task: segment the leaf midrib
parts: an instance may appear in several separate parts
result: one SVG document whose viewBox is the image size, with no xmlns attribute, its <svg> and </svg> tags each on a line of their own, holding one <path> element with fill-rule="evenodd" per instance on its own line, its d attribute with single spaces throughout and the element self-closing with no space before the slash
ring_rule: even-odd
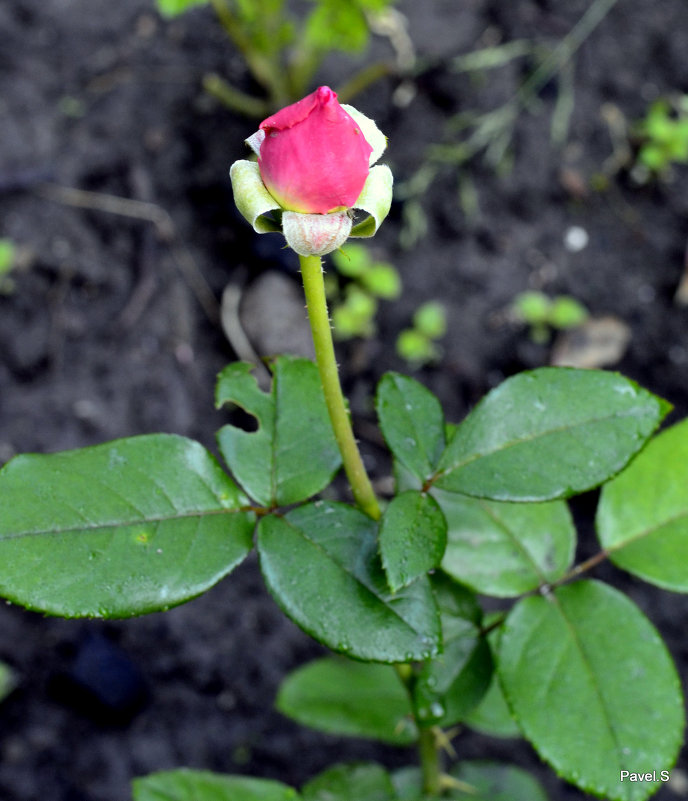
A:
<svg viewBox="0 0 688 801">
<path fill-rule="evenodd" d="M 7 534 L 0 532 L 0 543 L 25 537 L 70 534 L 82 532 L 91 533 L 114 528 L 123 528 L 131 526 L 149 524 L 158 524 L 181 519 L 191 519 L 230 514 L 245 514 L 251 511 L 246 508 L 221 508 L 219 509 L 202 510 L 187 512 L 182 512 L 166 515 L 157 515 L 126 520 L 101 522 L 94 524 L 90 523 L 85 525 L 48 528 L 42 528 Z"/>
<path fill-rule="evenodd" d="M 310 538 L 304 530 L 287 519 L 283 517 L 283 521 L 304 538 L 308 543 L 321 552 L 329 561 L 333 563 L 348 576 L 352 578 L 369 595 L 378 603 L 384 606 L 395 617 L 403 623 L 405 627 L 415 634 L 420 636 L 424 633 L 418 630 L 407 621 L 398 613 L 396 609 L 386 602 L 378 595 L 366 584 L 331 554 L 327 550 L 324 546 Z"/>
<path fill-rule="evenodd" d="M 465 467 L 478 459 L 485 458 L 525 443 L 531 443 L 551 435 L 568 431 L 573 431 L 588 425 L 602 423 L 610 420 L 628 417 L 649 417 L 650 415 L 644 412 L 630 410 L 626 412 L 618 412 L 608 415 L 586 419 L 586 420 L 569 426 L 563 425 L 544 430 L 532 436 L 517 438 L 501 444 L 493 449 L 475 452 L 463 460 L 436 471 L 430 479 L 431 482 Z M 447 446 L 448 450 L 456 440 L 455 436 Z M 457 435 L 461 432 L 459 428 Z"/>
</svg>

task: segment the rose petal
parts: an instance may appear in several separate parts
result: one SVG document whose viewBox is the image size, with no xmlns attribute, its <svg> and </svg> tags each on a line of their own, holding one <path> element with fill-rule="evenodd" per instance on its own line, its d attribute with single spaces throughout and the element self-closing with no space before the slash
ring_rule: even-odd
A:
<svg viewBox="0 0 688 801">
<path fill-rule="evenodd" d="M 230 169 L 230 173 L 235 203 L 239 211 L 258 233 L 276 232 L 281 230 L 280 225 L 275 221 L 262 216 L 274 210 L 278 210 L 281 208 L 266 189 L 262 181 L 257 163 L 245 160 L 239 160 L 234 163 Z"/>
<path fill-rule="evenodd" d="M 262 122 L 260 127 L 265 133 L 265 138 L 260 145 L 259 163 L 260 173 L 266 188 L 283 209 L 305 213 L 327 213 L 351 207 L 362 190 L 369 171 L 369 157 L 372 149 L 357 123 L 337 102 L 335 93 L 327 87 L 321 87 L 315 92 Z"/>
</svg>

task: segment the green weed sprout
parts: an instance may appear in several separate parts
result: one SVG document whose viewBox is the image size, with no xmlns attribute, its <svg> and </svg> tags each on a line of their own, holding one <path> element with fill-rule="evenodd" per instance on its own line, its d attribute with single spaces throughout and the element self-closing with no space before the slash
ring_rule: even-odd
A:
<svg viewBox="0 0 688 801">
<path fill-rule="evenodd" d="M 414 314 L 412 327 L 401 331 L 396 342 L 396 353 L 413 367 L 419 367 L 437 360 L 441 353 L 436 341 L 446 335 L 446 311 L 443 305 L 435 301 L 431 301 L 421 305 Z"/>
<path fill-rule="evenodd" d="M 335 276 L 331 275 L 327 287 L 328 298 L 332 303 L 332 319 L 335 337 L 339 340 L 346 340 L 358 337 L 369 338 L 376 334 L 375 318 L 379 300 L 393 300 L 401 296 L 402 284 L 399 273 L 392 264 L 374 260 L 369 250 L 364 245 L 348 244 L 345 249 L 333 252 L 332 261 L 338 273 L 346 281 L 342 289 Z"/>
<path fill-rule="evenodd" d="M 0 238 L 0 293 L 7 294 L 13 291 L 14 287 L 14 283 L 10 275 L 16 264 L 16 247 L 10 239 L 6 238 Z"/>
<path fill-rule="evenodd" d="M 216 73 L 205 75 L 204 86 L 207 91 L 233 110 L 252 117 L 262 117 L 305 94 L 326 55 L 334 51 L 355 54 L 363 52 L 369 43 L 370 35 L 369 15 L 383 13 L 395 0 L 309 0 L 313 10 L 299 17 L 291 12 L 285 0 L 155 0 L 159 12 L 166 18 L 175 17 L 196 6 L 211 5 L 222 27 L 243 58 L 248 70 L 264 92 L 264 96 L 247 94 Z M 367 86 L 393 71 L 394 67 L 385 61 L 365 65 L 336 89 L 342 102 L 350 99 Z"/>
<path fill-rule="evenodd" d="M 688 164 L 688 95 L 683 95 L 673 101 L 665 98 L 659 99 L 652 103 L 645 117 L 635 127 L 635 134 L 642 140 L 637 155 L 637 165 L 648 172 L 650 176 L 665 174 L 673 164 Z"/>
<path fill-rule="evenodd" d="M 529 328 L 529 335 L 534 343 L 543 344 L 549 341 L 552 329 L 557 330 L 563 330 L 579 327 L 588 319 L 589 313 L 585 307 L 573 297 L 566 295 L 550 297 L 539 291 L 528 291 L 518 294 L 514 299 L 510 309 L 512 317 L 517 321 L 527 324 Z"/>
</svg>

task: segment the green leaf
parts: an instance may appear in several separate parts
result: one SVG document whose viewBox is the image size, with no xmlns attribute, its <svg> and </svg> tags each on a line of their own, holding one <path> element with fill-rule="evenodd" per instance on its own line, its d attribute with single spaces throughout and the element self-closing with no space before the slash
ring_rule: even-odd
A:
<svg viewBox="0 0 688 801">
<path fill-rule="evenodd" d="M 383 376 L 378 386 L 375 405 L 383 435 L 394 456 L 412 473 L 423 481 L 431 476 L 445 445 L 444 420 L 442 409 L 436 397 L 419 382 L 397 373 L 389 372 Z"/>
<path fill-rule="evenodd" d="M 183 13 L 193 6 L 207 4 L 210 0 L 156 0 L 157 8 L 161 15 L 169 18 L 177 16 Z"/>
<path fill-rule="evenodd" d="M 374 763 L 352 763 L 332 766 L 311 780 L 301 788 L 304 801 L 398 801 L 389 775 L 383 767 Z"/>
<path fill-rule="evenodd" d="M 13 669 L 9 665 L 4 662 L 0 661 L 0 701 L 7 697 L 17 687 L 17 677 Z"/>
<path fill-rule="evenodd" d="M 428 658 L 437 652 L 440 641 L 439 616 L 429 583 L 425 576 L 395 595 L 389 592 L 377 552 L 377 524 L 363 513 L 345 504 L 318 502 L 295 509 L 283 517 L 267 516 L 261 520 L 258 529 L 258 548 L 262 570 L 267 586 L 285 613 L 309 634 L 333 650 L 367 661 L 402 662 Z"/>
<path fill-rule="evenodd" d="M 231 401 L 258 419 L 259 427 L 256 432 L 247 432 L 231 425 L 223 426 L 218 433 L 218 443 L 223 456 L 237 479 L 249 495 L 265 507 L 287 505 L 306 500 L 329 484 L 341 461 L 324 400 L 317 368 L 310 360 L 281 356 L 275 362 L 271 394 L 262 393 L 250 372 L 251 365 L 241 362 L 231 364 L 219 374 L 216 392 L 217 408 Z"/>
<path fill-rule="evenodd" d="M 356 662 L 341 658 L 324 657 L 309 663 L 288 675 L 280 687 L 276 703 L 277 709 L 285 715 L 306 726 L 332 734 L 369 738 L 397 745 L 409 745 L 417 740 L 417 732 L 409 699 L 393 668 L 387 665 Z"/>
<path fill-rule="evenodd" d="M 424 797 L 422 790 L 423 779 L 420 768 L 412 766 L 408 766 L 397 770 L 391 774 L 391 780 L 395 790 L 398 801 L 423 801 Z"/>
<path fill-rule="evenodd" d="M 668 769 L 674 764 L 682 739 L 684 724 L 683 701 L 676 669 L 658 633 L 635 605 L 622 593 L 600 582 L 584 581 L 557 588 L 550 596 L 532 596 L 521 600 L 509 614 L 500 638 L 498 669 L 507 700 L 524 732 L 541 756 L 563 776 L 585 790 L 615 801 L 642 801 L 656 789 L 657 782 L 620 782 L 621 770 L 643 773 Z"/>
<path fill-rule="evenodd" d="M 186 769 L 179 769 L 152 774 L 148 776 L 134 779 L 132 783 L 133 801 L 297 801 L 300 797 L 294 789 L 276 781 L 238 776 L 223 775 L 205 771 Z"/>
<path fill-rule="evenodd" d="M 390 589 L 395 592 L 411 583 L 439 564 L 443 556 L 447 540 L 447 526 L 443 513 L 436 501 L 428 494 L 412 490 L 396 496 L 387 507 L 380 523 L 379 545 L 382 562 Z"/>
<path fill-rule="evenodd" d="M 466 791 L 451 792 L 450 798 L 477 801 L 547 801 L 547 797 L 541 785 L 527 771 L 514 766 L 488 761 L 461 762 L 451 770 L 450 775 L 459 782 L 466 785 Z"/>
<path fill-rule="evenodd" d="M 514 376 L 489 393 L 463 422 L 439 461 L 435 487 L 494 500 L 515 501 L 542 501 L 565 497 L 591 489 L 619 472 L 650 436 L 670 409 L 669 404 L 618 374 L 600 371 L 566 368 L 542 368 Z"/>
<path fill-rule="evenodd" d="M 441 507 L 447 522 L 447 545 L 442 563 L 443 570 L 456 579 L 482 594 L 500 597 L 517 596 L 557 580 L 563 576 L 571 565 L 576 546 L 576 532 L 567 504 L 563 501 L 529 504 L 488 501 L 459 494 L 433 490 L 433 494 Z"/>
<path fill-rule="evenodd" d="M 471 728 L 489 736 L 509 738 L 522 736 L 520 728 L 514 719 L 506 703 L 496 672 L 493 672 L 489 686 L 485 694 L 478 704 L 464 717 L 463 722 Z M 497 653 L 501 626 L 492 629 L 486 637 L 492 653 Z M 484 626 L 488 626 L 498 618 L 502 618 L 502 613 L 493 613 L 484 620 Z"/>
<path fill-rule="evenodd" d="M 325 51 L 338 50 L 346 52 L 359 52 L 365 47 L 369 38 L 369 30 L 364 16 L 359 8 L 353 3 L 342 3 L 338 0 L 319 0 L 317 7 L 312 11 L 306 21 L 304 36 L 304 47 Z"/>
<path fill-rule="evenodd" d="M 13 458 L 0 472 L 0 560 L 4 566 L 0 580 L 0 595 L 28 608 L 66 617 L 123 617 L 163 610 L 199 595 L 228 573 L 250 552 L 254 517 L 241 509 L 248 502 L 201 444 L 182 437 L 162 434 L 123 439 L 89 448 L 48 455 L 24 455 Z"/>
<path fill-rule="evenodd" d="M 481 700 L 488 688 L 492 674 L 492 659 L 489 647 L 479 628 L 481 612 L 473 594 L 442 574 L 437 574 L 431 579 L 441 613 L 443 636 L 443 652 L 432 660 L 426 661 L 419 673 L 414 685 L 413 696 L 418 719 L 423 723 L 447 727 L 463 720 L 467 713 Z"/>
<path fill-rule="evenodd" d="M 604 487 L 599 502 L 596 522 L 600 541 L 614 563 L 645 580 L 669 590 L 688 592 L 688 465 L 688 419 L 663 432 L 650 442 L 644 451 L 623 472 Z"/>
</svg>

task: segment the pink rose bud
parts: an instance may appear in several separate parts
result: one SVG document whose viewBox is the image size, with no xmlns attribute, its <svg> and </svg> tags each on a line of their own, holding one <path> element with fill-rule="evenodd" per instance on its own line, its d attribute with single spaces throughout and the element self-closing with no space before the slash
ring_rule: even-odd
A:
<svg viewBox="0 0 688 801">
<path fill-rule="evenodd" d="M 259 128 L 265 135 L 260 144 L 258 163 L 262 180 L 270 194 L 283 209 L 305 213 L 325 214 L 349 208 L 355 204 L 360 195 L 370 171 L 370 155 L 373 149 L 364 136 L 359 126 L 338 102 L 336 93 L 326 86 L 322 86 L 307 97 L 281 110 L 261 123 Z"/>
</svg>

